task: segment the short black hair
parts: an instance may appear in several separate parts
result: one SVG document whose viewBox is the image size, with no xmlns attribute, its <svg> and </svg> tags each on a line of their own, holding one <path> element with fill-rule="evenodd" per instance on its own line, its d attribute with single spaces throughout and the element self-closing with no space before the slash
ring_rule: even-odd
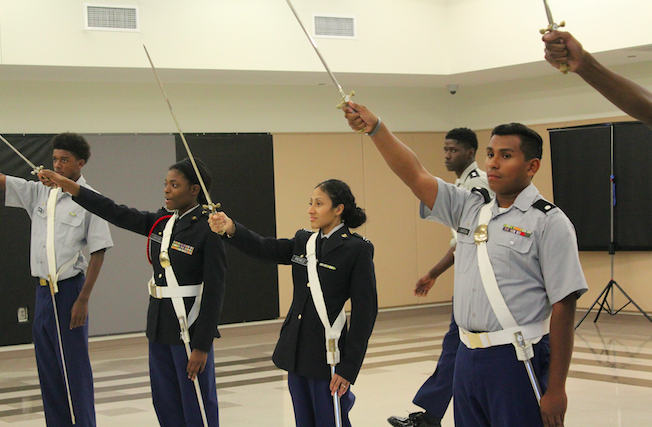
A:
<svg viewBox="0 0 652 427">
<path fill-rule="evenodd" d="M 53 149 L 58 149 L 68 151 L 74 155 L 78 160 L 81 159 L 87 163 L 91 155 L 90 146 L 83 136 L 76 133 L 65 132 L 55 136 L 52 140 Z"/>
<path fill-rule="evenodd" d="M 175 169 L 182 173 L 190 183 L 192 185 L 201 185 L 198 177 L 189 158 L 186 158 L 169 167 L 170 170 Z M 195 157 L 194 159 L 205 185 L 207 191 L 210 191 L 212 180 L 212 176 L 209 170 L 205 164 L 201 159 Z M 202 204 L 207 204 L 207 200 L 202 188 L 198 196 L 198 201 Z"/>
<path fill-rule="evenodd" d="M 541 159 L 542 157 L 542 153 L 543 141 L 540 135 L 535 131 L 520 123 L 510 123 L 497 126 L 492 130 L 492 136 L 496 135 L 501 136 L 507 136 L 511 135 L 518 136 L 521 142 L 520 147 L 525 157 L 526 161 L 534 158 Z"/>
<path fill-rule="evenodd" d="M 445 138 L 448 139 L 454 140 L 458 143 L 463 145 L 467 149 L 473 149 L 477 152 L 478 147 L 478 143 L 477 136 L 475 132 L 468 128 L 456 128 L 451 130 L 447 133 Z"/>
</svg>

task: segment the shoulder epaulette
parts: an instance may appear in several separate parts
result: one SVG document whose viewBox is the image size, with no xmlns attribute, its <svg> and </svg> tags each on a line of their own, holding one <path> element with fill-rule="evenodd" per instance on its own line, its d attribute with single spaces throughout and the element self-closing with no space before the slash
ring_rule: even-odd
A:
<svg viewBox="0 0 652 427">
<path fill-rule="evenodd" d="M 355 232 L 351 232 L 351 235 L 361 239 L 366 242 L 369 243 L 370 243 L 370 240 L 363 236 Z"/>
<path fill-rule="evenodd" d="M 468 176 L 470 178 L 476 178 L 480 177 L 480 175 L 476 168 L 474 170 L 469 173 Z"/>
<path fill-rule="evenodd" d="M 544 199 L 540 199 L 538 200 L 532 204 L 532 208 L 533 207 L 545 213 L 546 214 L 552 210 L 553 209 L 557 208 L 557 206 L 548 201 Z"/>
<path fill-rule="evenodd" d="M 478 194 L 482 195 L 484 199 L 484 203 L 486 204 L 490 202 L 491 198 L 487 189 L 482 187 L 474 187 L 471 191 Z"/>
</svg>

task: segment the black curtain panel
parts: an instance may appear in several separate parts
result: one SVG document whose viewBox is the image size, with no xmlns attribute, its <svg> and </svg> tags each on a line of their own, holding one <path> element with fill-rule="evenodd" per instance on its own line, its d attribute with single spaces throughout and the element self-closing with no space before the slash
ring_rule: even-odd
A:
<svg viewBox="0 0 652 427">
<path fill-rule="evenodd" d="M 5 195 L 0 190 L 0 296 L 0 327 L 2 331 L 0 335 L 0 346 L 27 343 L 32 342 L 31 328 L 34 311 L 35 287 L 38 281 L 30 275 L 29 255 L 30 247 L 30 218 L 25 210 L 17 208 L 9 208 L 5 206 Z M 42 165 L 52 169 L 52 149 L 50 142 L 54 135 L 3 135 L 12 145 L 37 166 Z M 21 177 L 30 180 L 37 180 L 31 173 L 31 167 L 5 144 L 0 141 L 0 172 L 6 175 Z M 25 321 L 19 323 L 19 310 L 21 315 Z"/>
<path fill-rule="evenodd" d="M 576 228 L 580 250 L 591 251 L 623 250 L 627 251 L 652 250 L 652 232 L 648 226 L 652 210 L 652 174 L 652 131 L 639 122 L 619 122 L 566 128 L 549 129 L 551 149 L 554 201 L 568 216 Z M 613 220 L 613 239 L 610 234 Z M 611 194 L 612 186 L 614 190 L 613 199 Z M 611 211 L 613 205 L 613 219 Z"/>
<path fill-rule="evenodd" d="M 274 166 L 272 136 L 268 134 L 185 134 L 186 138 L 194 156 L 201 159 L 211 171 L 213 182 L 210 193 L 214 203 L 220 202 L 223 209 L 229 216 L 245 225 L 262 236 L 276 236 Z M 224 324 L 248 321 L 274 319 L 279 317 L 278 270 L 276 265 L 265 264 L 250 258 L 226 244 L 228 268 L 226 277 L 227 289 L 220 323 Z M 181 138 L 177 134 L 176 143 L 177 160 L 188 157 Z"/>
</svg>

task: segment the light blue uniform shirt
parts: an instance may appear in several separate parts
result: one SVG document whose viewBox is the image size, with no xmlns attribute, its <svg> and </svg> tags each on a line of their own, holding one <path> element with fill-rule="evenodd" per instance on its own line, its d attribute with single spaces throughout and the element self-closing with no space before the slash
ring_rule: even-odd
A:
<svg viewBox="0 0 652 427">
<path fill-rule="evenodd" d="M 107 222 L 87 211 L 72 200 L 72 195 L 61 192 L 58 197 L 55 212 L 54 241 L 57 266 L 63 265 L 79 253 L 78 260 L 73 266 L 59 276 L 60 281 L 73 277 L 81 272 L 85 273 L 88 266 L 87 259 L 79 252 L 88 245 L 90 253 L 113 247 L 113 243 Z M 46 247 L 47 225 L 47 204 L 50 188 L 37 181 L 27 181 L 21 178 L 6 176 L 5 206 L 24 208 L 32 219 L 31 232 L 30 263 L 32 276 L 36 277 L 47 278 L 49 273 Z M 94 191 L 82 176 L 77 180 L 78 184 Z"/>
<path fill-rule="evenodd" d="M 500 214 L 496 203 L 492 209 L 492 218 L 489 222 L 487 249 L 501 293 L 516 322 L 522 326 L 544 320 L 551 314 L 552 306 L 574 292 L 578 296 L 589 290 L 580 264 L 574 227 L 568 218 L 558 207 L 545 213 L 531 205 L 542 197 L 535 186 L 531 184 L 518 195 L 513 205 Z M 422 218 L 442 223 L 456 230 L 458 238 L 455 256 L 454 313 L 456 322 L 465 329 L 476 332 L 488 332 L 503 330 L 492 309 L 484 289 L 478 266 L 477 250 L 473 235 L 478 223 L 478 217 L 485 199 L 480 195 L 444 182 L 438 178 L 438 194 L 432 212 L 422 202 L 420 212 Z M 515 233 L 515 228 L 521 229 L 523 233 Z"/>
</svg>

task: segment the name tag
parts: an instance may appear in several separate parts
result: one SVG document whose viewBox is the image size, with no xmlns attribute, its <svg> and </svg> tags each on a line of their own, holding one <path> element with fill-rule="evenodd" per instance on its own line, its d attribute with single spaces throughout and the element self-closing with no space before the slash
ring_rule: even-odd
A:
<svg viewBox="0 0 652 427">
<path fill-rule="evenodd" d="M 469 235 L 470 231 L 471 230 L 464 228 L 460 227 L 457 229 L 457 233 L 465 235 Z"/>
<path fill-rule="evenodd" d="M 307 266 L 308 262 L 308 259 L 302 256 L 294 255 L 293 255 L 291 259 L 291 261 L 298 264 L 303 266 Z"/>
<path fill-rule="evenodd" d="M 192 255 L 194 251 L 194 247 L 190 245 L 184 244 L 174 240 L 170 247 L 173 249 L 189 255 Z"/>
</svg>

